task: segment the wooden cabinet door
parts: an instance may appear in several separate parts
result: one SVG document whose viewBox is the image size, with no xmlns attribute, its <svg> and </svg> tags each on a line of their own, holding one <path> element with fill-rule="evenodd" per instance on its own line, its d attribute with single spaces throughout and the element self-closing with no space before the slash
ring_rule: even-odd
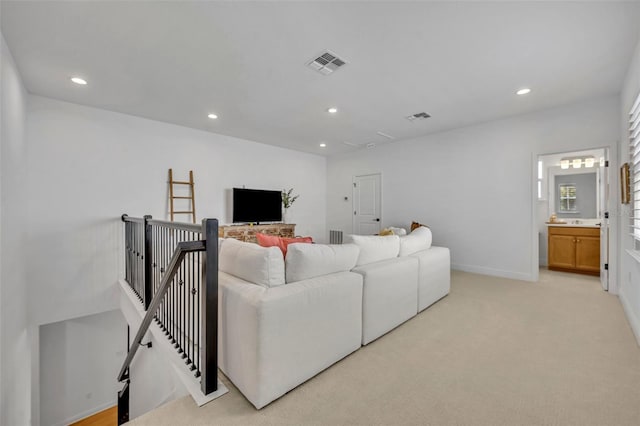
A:
<svg viewBox="0 0 640 426">
<path fill-rule="evenodd" d="M 549 235 L 548 260 L 549 267 L 568 268 L 575 268 L 576 254 L 576 242 L 575 244 L 576 237 L 564 235 Z"/>
<path fill-rule="evenodd" d="M 600 241 L 599 237 L 585 236 L 576 236 L 576 269 L 593 272 L 600 272 Z"/>
</svg>

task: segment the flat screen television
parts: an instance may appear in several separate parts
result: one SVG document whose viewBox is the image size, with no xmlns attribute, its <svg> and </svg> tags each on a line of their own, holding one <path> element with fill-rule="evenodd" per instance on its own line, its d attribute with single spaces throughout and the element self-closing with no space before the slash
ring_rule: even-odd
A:
<svg viewBox="0 0 640 426">
<path fill-rule="evenodd" d="M 265 222 L 278 222 L 282 221 L 282 204 L 281 191 L 233 188 L 233 223 L 245 223 L 250 222 L 254 223 Z"/>
</svg>

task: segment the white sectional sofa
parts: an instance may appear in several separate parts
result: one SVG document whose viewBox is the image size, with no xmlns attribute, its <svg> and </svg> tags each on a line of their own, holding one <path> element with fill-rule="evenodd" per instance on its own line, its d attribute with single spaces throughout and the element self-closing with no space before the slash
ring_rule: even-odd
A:
<svg viewBox="0 0 640 426">
<path fill-rule="evenodd" d="M 286 260 L 278 247 L 261 247 L 256 244 L 227 239 L 220 244 L 219 256 L 219 368 L 257 409 L 261 408 L 356 350 L 391 330 L 443 296 L 449 292 L 449 249 L 430 247 L 432 234 L 428 230 L 428 246 L 417 239 L 427 239 L 426 232 L 422 231 L 402 237 L 374 237 L 354 236 L 349 239 L 354 243 L 343 245 L 289 244 Z"/>
</svg>

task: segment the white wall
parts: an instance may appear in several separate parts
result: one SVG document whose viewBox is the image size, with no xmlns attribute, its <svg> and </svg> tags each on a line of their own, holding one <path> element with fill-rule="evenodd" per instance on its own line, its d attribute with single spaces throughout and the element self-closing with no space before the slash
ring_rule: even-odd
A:
<svg viewBox="0 0 640 426">
<path fill-rule="evenodd" d="M 620 290 L 619 295 L 630 323 L 640 345 L 640 263 L 624 251 L 633 247 L 632 239 L 629 235 L 630 215 L 630 205 L 622 205 L 618 203 L 619 209 L 618 214 L 621 218 L 621 224 L 619 232 L 620 250 L 619 264 L 620 272 Z M 640 91 L 640 41 L 634 53 L 621 93 L 620 134 L 620 142 L 619 146 L 620 164 L 629 161 L 629 150 L 628 113 L 636 97 Z M 620 193 L 617 185 L 615 192 Z"/>
<path fill-rule="evenodd" d="M 453 268 L 520 279 L 533 279 L 538 268 L 537 227 L 533 221 L 534 183 L 537 155 L 541 154 L 601 147 L 615 147 L 619 134 L 619 102 L 616 96 L 490 122 L 441 133 L 330 158 L 327 164 L 328 187 L 327 229 L 341 229 L 349 233 L 352 228 L 351 188 L 353 175 L 383 172 L 383 226 L 408 226 L 413 219 L 432 227 L 435 244 L 451 248 Z"/>
<path fill-rule="evenodd" d="M 0 395 L 0 425 L 22 425 L 31 423 L 31 372 L 30 339 L 27 318 L 27 284 L 25 271 L 24 240 L 27 226 L 26 217 L 26 142 L 25 137 L 26 93 L 13 59 L 3 37 L 1 37 L 1 94 L 0 198 Z"/>
<path fill-rule="evenodd" d="M 117 310 L 65 321 L 48 324 L 40 327 L 40 424 L 44 426 L 51 425 L 65 425 L 117 404 L 117 392 L 122 386 L 115 380 L 127 352 L 126 339 L 126 323 L 121 312 Z"/>
<path fill-rule="evenodd" d="M 248 188 L 279 189 L 293 187 L 300 197 L 289 213 L 299 235 L 310 235 L 319 240 L 325 237 L 326 163 L 325 158 L 183 127 L 30 95 L 28 105 L 28 224 L 28 248 L 31 259 L 37 259 L 38 267 L 29 269 L 30 303 L 29 313 L 32 323 L 43 324 L 117 308 L 116 283 L 122 264 L 121 238 L 122 225 L 118 218 L 123 213 L 138 217 L 147 214 L 163 219 L 167 219 L 167 170 L 172 167 L 177 177 L 187 178 L 189 169 L 195 171 L 197 219 L 212 217 L 227 221 L 227 193 L 230 188 L 244 185 Z"/>
</svg>

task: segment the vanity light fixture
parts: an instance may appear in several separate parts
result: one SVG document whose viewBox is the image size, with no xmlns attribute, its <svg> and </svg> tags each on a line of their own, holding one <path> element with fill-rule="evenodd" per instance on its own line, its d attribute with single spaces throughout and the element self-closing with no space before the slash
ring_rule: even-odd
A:
<svg viewBox="0 0 640 426">
<path fill-rule="evenodd" d="M 594 167 L 596 160 L 594 157 L 590 156 L 589 157 L 579 158 L 565 158 L 561 159 L 560 164 L 561 169 L 568 169 L 571 167 L 575 169 L 580 169 L 584 164 L 584 167 L 589 168 Z"/>
<path fill-rule="evenodd" d="M 74 83 L 80 85 L 87 85 L 87 81 L 79 77 L 72 77 L 70 80 Z"/>
<path fill-rule="evenodd" d="M 325 148 L 327 146 L 326 143 L 321 143 L 318 145 L 322 148 Z"/>
<path fill-rule="evenodd" d="M 327 109 L 327 112 L 331 114 L 333 114 L 337 113 L 338 109 L 335 107 L 331 107 Z"/>
<path fill-rule="evenodd" d="M 213 113 L 209 113 L 211 114 L 208 114 L 208 118 L 212 119 L 216 119 L 219 117 L 215 114 Z"/>
<path fill-rule="evenodd" d="M 525 95 L 530 93 L 531 91 L 531 89 L 529 88 L 521 88 L 515 93 L 518 95 Z"/>
</svg>

